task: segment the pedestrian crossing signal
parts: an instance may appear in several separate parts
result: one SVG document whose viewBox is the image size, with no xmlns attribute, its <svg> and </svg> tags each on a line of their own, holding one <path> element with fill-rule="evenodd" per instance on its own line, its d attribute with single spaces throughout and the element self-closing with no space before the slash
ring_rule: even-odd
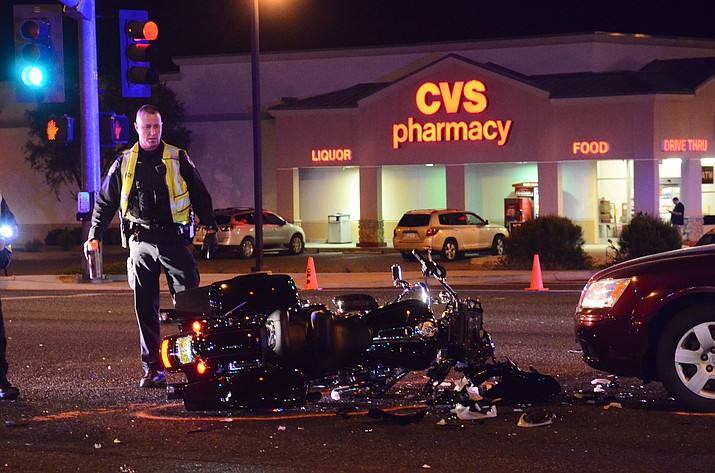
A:
<svg viewBox="0 0 715 473">
<path fill-rule="evenodd" d="M 65 145 L 69 144 L 73 141 L 74 131 L 74 118 L 64 115 L 59 117 L 52 115 L 48 120 L 46 128 L 46 137 L 49 142 L 61 144 Z"/>
</svg>

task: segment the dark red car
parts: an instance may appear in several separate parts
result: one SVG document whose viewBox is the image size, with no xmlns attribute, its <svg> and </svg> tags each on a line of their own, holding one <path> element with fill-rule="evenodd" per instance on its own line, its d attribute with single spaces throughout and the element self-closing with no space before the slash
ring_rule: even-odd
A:
<svg viewBox="0 0 715 473">
<path fill-rule="evenodd" d="M 647 382 L 660 381 L 674 398 L 686 408 L 701 411 L 715 411 L 715 244 L 667 252 L 631 260 L 612 266 L 593 275 L 583 290 L 575 316 L 575 328 L 577 339 L 582 348 L 584 361 L 593 368 L 617 375 L 638 377 Z"/>
</svg>

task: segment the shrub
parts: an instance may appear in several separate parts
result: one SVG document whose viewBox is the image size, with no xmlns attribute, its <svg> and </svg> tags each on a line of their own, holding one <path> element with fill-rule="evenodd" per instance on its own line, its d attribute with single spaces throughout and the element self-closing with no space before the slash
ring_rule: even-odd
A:
<svg viewBox="0 0 715 473">
<path fill-rule="evenodd" d="M 568 218 L 552 215 L 547 215 L 526 222 L 520 226 L 514 228 L 506 241 L 505 251 L 506 255 L 500 260 L 500 266 L 510 269 L 532 269 L 534 255 L 538 254 L 542 269 L 586 269 L 591 267 L 593 263 L 591 258 L 583 249 L 584 242 L 583 232 L 580 226 L 576 225 Z"/>
<path fill-rule="evenodd" d="M 668 222 L 663 221 L 660 217 L 640 212 L 638 212 L 627 225 L 623 226 L 618 242 L 622 254 L 629 258 L 634 258 L 667 251 L 677 249 L 682 247 L 682 238 L 678 229 Z"/>
<path fill-rule="evenodd" d="M 26 243 L 24 247 L 25 251 L 28 252 L 39 252 L 42 248 L 43 244 L 41 240 L 37 238 L 34 238 Z"/>
<path fill-rule="evenodd" d="M 62 229 L 54 229 L 48 232 L 45 238 L 45 245 L 52 246 L 60 246 L 61 248 L 66 250 L 82 242 L 82 228 L 79 227 L 68 230 L 66 227 Z"/>
</svg>

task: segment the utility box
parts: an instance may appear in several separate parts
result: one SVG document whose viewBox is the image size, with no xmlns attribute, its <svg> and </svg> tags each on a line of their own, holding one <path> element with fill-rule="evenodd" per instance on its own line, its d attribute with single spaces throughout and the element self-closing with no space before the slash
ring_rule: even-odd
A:
<svg viewBox="0 0 715 473">
<path fill-rule="evenodd" d="M 328 236 L 327 243 L 352 243 L 352 228 L 349 214 L 335 214 L 328 216 Z"/>
</svg>

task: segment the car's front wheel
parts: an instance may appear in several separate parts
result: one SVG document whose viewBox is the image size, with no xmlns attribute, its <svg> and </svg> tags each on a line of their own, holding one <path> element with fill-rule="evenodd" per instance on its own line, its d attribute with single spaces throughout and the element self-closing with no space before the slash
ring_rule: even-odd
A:
<svg viewBox="0 0 715 473">
<path fill-rule="evenodd" d="M 684 407 L 697 411 L 715 411 L 715 304 L 701 304 L 683 310 L 666 325 L 657 348 L 656 360 L 659 377 L 668 392 Z"/>
<path fill-rule="evenodd" d="M 304 241 L 300 234 L 295 234 L 290 240 L 288 248 L 288 252 L 293 255 L 301 254 L 304 250 Z"/>
<path fill-rule="evenodd" d="M 245 238 L 241 243 L 239 247 L 239 254 L 241 258 L 246 259 L 250 258 L 254 256 L 255 246 L 254 241 L 250 238 Z"/>
<path fill-rule="evenodd" d="M 459 254 L 458 244 L 457 244 L 456 240 L 450 238 L 444 242 L 444 244 L 440 254 L 442 260 L 449 261 L 453 261 L 457 259 Z"/>
<path fill-rule="evenodd" d="M 493 240 L 492 247 L 492 255 L 500 256 L 504 254 L 505 250 L 505 241 L 503 235 L 496 235 Z"/>
</svg>

